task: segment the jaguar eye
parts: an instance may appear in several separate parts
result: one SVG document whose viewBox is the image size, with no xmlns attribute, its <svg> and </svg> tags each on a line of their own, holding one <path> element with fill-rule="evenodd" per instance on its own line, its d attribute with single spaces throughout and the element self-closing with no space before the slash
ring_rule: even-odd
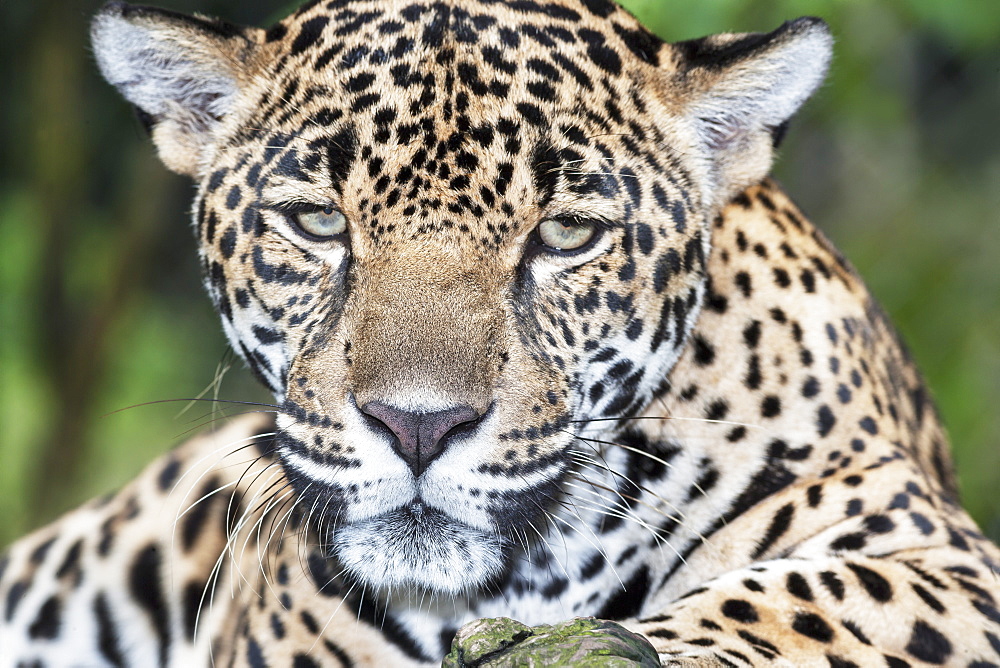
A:
<svg viewBox="0 0 1000 668">
<path fill-rule="evenodd" d="M 347 220 L 343 213 L 332 207 L 325 208 L 313 211 L 304 211 L 291 214 L 295 224 L 307 235 L 321 239 L 326 239 L 347 231 Z"/>
<path fill-rule="evenodd" d="M 566 219 L 553 219 L 545 220 L 539 224 L 537 229 L 539 237 L 543 244 L 554 250 L 562 251 L 575 250 L 583 247 L 593 239 L 597 232 L 597 226 L 593 221 Z"/>
</svg>

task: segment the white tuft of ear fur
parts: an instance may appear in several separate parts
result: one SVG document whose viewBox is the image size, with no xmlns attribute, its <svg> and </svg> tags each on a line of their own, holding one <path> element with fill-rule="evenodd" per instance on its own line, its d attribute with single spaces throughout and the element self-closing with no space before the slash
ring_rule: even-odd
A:
<svg viewBox="0 0 1000 668">
<path fill-rule="evenodd" d="M 683 114 L 691 122 L 699 144 L 706 151 L 713 168 L 717 202 L 722 203 L 742 189 L 762 179 L 770 169 L 775 145 L 790 118 L 822 83 L 831 59 L 833 41 L 826 23 L 817 18 L 802 18 L 786 23 L 772 33 L 722 34 L 672 45 L 677 56 L 678 74 L 686 90 Z"/>
<path fill-rule="evenodd" d="M 196 174 L 213 128 L 232 108 L 239 91 L 239 67 L 251 45 L 242 30 L 227 24 L 150 8 L 132 6 L 117 1 L 103 7 L 92 22 L 91 36 L 94 51 L 101 74 L 136 108 L 151 133 L 162 160 L 171 170 L 192 176 Z"/>
</svg>

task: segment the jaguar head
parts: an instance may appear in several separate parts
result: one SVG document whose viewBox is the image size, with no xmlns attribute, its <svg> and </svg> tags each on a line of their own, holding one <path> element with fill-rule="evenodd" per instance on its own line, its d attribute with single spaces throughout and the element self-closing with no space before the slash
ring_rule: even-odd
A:
<svg viewBox="0 0 1000 668">
<path fill-rule="evenodd" d="M 829 56 L 830 38 L 821 21 L 800 18 L 769 34 L 722 35 L 676 44 L 664 44 L 608 0 L 563 0 L 547 3 L 415 0 L 338 0 L 308 5 L 266 31 L 112 2 L 92 25 L 95 53 L 104 76 L 137 108 L 166 166 L 197 181 L 194 215 L 208 290 L 234 348 L 279 400 L 275 455 L 320 541 L 351 577 L 372 589 L 424 589 L 455 594 L 485 586 L 508 567 L 520 544 L 546 533 L 546 521 L 573 492 L 566 482 L 595 455 L 589 438 L 644 410 L 664 386 L 696 319 L 705 289 L 711 221 L 725 201 L 767 174 L 777 133 L 820 82 Z"/>
</svg>

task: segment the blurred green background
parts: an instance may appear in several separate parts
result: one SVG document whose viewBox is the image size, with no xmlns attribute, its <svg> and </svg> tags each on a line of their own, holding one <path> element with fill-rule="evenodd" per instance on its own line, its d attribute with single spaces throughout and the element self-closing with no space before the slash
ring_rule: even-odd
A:
<svg viewBox="0 0 1000 668">
<path fill-rule="evenodd" d="M 212 417 L 205 405 L 162 403 L 115 411 L 138 403 L 205 395 L 234 399 L 267 399 L 237 362 L 219 387 L 213 381 L 232 359 L 199 280 L 187 211 L 192 185 L 162 168 L 127 105 L 98 77 L 87 43 L 87 24 L 99 0 L 0 1 L 0 320 L 0 545 L 90 497 L 121 485 L 157 454 Z M 950 428 L 966 505 L 991 537 L 1000 538 L 1000 152 L 1000 2 L 993 0 L 818 0 L 632 0 L 625 4 L 664 39 L 683 39 L 721 31 L 767 30 L 805 13 L 828 19 L 838 40 L 830 80 L 794 122 L 775 172 L 806 211 L 853 261 L 897 323 L 926 374 Z M 237 0 L 163 0 L 172 9 L 221 16 L 237 22 L 265 25 L 290 9 L 290 3 Z"/>
</svg>

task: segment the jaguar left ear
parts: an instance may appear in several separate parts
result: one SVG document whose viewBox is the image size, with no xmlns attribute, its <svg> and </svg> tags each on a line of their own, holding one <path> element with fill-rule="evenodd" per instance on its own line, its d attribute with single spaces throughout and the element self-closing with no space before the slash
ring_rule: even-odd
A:
<svg viewBox="0 0 1000 668">
<path fill-rule="evenodd" d="M 770 33 L 721 34 L 671 45 L 674 74 L 673 85 L 680 90 L 679 111 L 693 129 L 701 154 L 707 154 L 716 205 L 722 205 L 742 189 L 763 179 L 770 169 L 775 146 L 791 117 L 823 81 L 832 55 L 832 39 L 827 24 L 820 19 L 807 17 L 788 22 Z"/>
<path fill-rule="evenodd" d="M 259 30 L 239 27 L 219 21 L 187 16 L 164 10 L 113 2 L 104 6 L 94 18 L 91 30 L 93 48 L 101 73 L 135 107 L 151 135 L 162 161 L 174 172 L 196 177 L 212 138 L 212 133 L 231 110 L 242 84 L 250 75 L 249 63 L 259 40 Z"/>
</svg>

